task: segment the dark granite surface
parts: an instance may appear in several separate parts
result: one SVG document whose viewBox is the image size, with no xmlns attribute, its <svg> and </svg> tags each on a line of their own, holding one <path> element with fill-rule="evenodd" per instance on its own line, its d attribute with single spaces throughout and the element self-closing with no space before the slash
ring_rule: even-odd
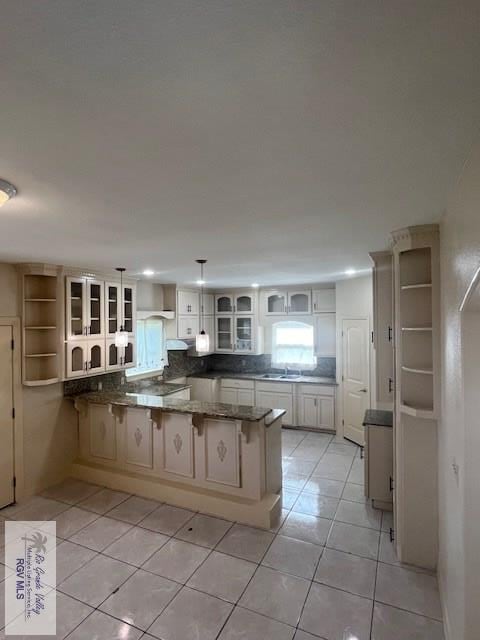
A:
<svg viewBox="0 0 480 640">
<path fill-rule="evenodd" d="M 221 403 L 210 403 L 198 401 L 191 401 L 176 399 L 172 399 L 167 396 L 152 395 L 148 393 L 141 394 L 110 391 L 84 393 L 73 397 L 73 399 L 95 404 L 110 404 L 125 407 L 153 409 L 159 409 L 169 412 L 199 414 L 211 417 L 221 417 L 245 421 L 259 421 L 272 412 L 271 408 L 254 407 Z"/>
<path fill-rule="evenodd" d="M 168 366 L 164 368 L 163 376 L 165 380 L 168 380 L 190 375 L 195 375 L 210 369 L 210 364 L 211 356 L 195 357 L 189 356 L 186 351 L 180 351 L 168 350 Z"/>
<path fill-rule="evenodd" d="M 256 355 L 213 354 L 208 357 L 208 365 L 207 370 L 228 371 L 240 373 L 263 373 L 273 370 L 270 354 Z M 317 364 L 314 369 L 302 372 L 308 375 L 332 378 L 336 378 L 336 358 L 318 358 Z"/>
<path fill-rule="evenodd" d="M 220 371 L 210 370 L 203 373 L 194 374 L 194 377 L 213 379 L 229 378 L 234 379 L 243 379 L 256 380 L 268 382 L 298 383 L 317 384 L 331 386 L 338 386 L 335 378 L 315 376 L 309 376 L 303 375 L 294 379 L 285 379 L 265 378 L 263 373 L 240 373 L 233 371 Z"/>
<path fill-rule="evenodd" d="M 180 391 L 191 388 L 191 385 L 187 384 L 164 383 L 160 382 L 146 386 L 142 385 L 139 383 L 129 383 L 128 389 L 121 390 L 127 393 L 144 394 L 163 397 L 163 396 L 167 396 Z"/>
<path fill-rule="evenodd" d="M 380 410 L 368 409 L 365 414 L 363 425 L 368 425 L 388 427 L 393 427 L 393 411 Z"/>
</svg>

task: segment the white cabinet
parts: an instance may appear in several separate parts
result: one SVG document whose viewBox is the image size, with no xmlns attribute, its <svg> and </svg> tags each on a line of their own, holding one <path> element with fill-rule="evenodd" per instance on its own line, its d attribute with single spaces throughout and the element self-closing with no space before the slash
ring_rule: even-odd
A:
<svg viewBox="0 0 480 640">
<path fill-rule="evenodd" d="M 372 501 L 383 504 L 378 504 L 379 508 L 393 503 L 393 427 L 365 424 L 365 495 Z"/>
<path fill-rule="evenodd" d="M 95 340 L 90 339 L 86 340 L 71 341 L 66 343 L 66 377 L 70 378 L 91 375 L 105 371 L 105 339 Z"/>
<path fill-rule="evenodd" d="M 233 351 L 233 316 L 217 316 L 215 319 L 215 351 L 221 353 L 229 353 Z"/>
<path fill-rule="evenodd" d="M 298 385 L 297 392 L 297 406 L 298 426 L 314 428 L 329 429 L 333 430 L 335 427 L 335 392 L 334 388 L 320 385 L 308 384 Z"/>
<path fill-rule="evenodd" d="M 215 312 L 217 315 L 226 314 L 232 314 L 234 311 L 234 298 L 233 294 L 225 294 L 215 294 Z"/>
<path fill-rule="evenodd" d="M 229 404 L 253 406 L 255 405 L 255 395 L 254 388 L 255 384 L 253 380 L 223 379 L 221 382 L 220 401 Z"/>
<path fill-rule="evenodd" d="M 68 277 L 66 284 L 66 340 L 88 338 L 89 336 L 98 337 L 103 337 L 105 330 L 104 282 L 87 278 L 82 278 Z"/>
<path fill-rule="evenodd" d="M 199 315 L 192 315 L 190 316 L 178 316 L 178 339 L 191 339 L 195 337 L 199 331 Z"/>
<path fill-rule="evenodd" d="M 197 291 L 179 290 L 177 293 L 177 313 L 179 316 L 190 315 L 199 315 L 200 306 L 199 299 L 199 292 Z"/>
<path fill-rule="evenodd" d="M 285 315 L 287 312 L 287 293 L 282 291 L 268 291 L 263 294 L 265 303 L 265 307 L 264 311 L 265 315 Z"/>
<path fill-rule="evenodd" d="M 315 322 L 315 355 L 318 357 L 336 357 L 336 313 L 321 313 L 314 318 Z"/>
<path fill-rule="evenodd" d="M 304 291 L 294 291 L 288 292 L 288 315 L 300 315 L 311 314 L 311 291 L 306 290 Z"/>
<path fill-rule="evenodd" d="M 92 404 L 89 408 L 89 448 L 88 453 L 93 457 L 112 461 L 117 459 L 116 430 L 116 419 L 114 415 L 109 413 L 105 405 L 98 405 Z"/>
<path fill-rule="evenodd" d="M 162 418 L 160 433 L 162 440 L 163 455 L 162 470 L 182 476 L 192 478 L 194 477 L 194 442 L 193 438 L 194 434 L 191 420 L 185 420 L 185 414 L 165 413 Z"/>
<path fill-rule="evenodd" d="M 127 409 L 126 422 L 125 457 L 125 462 L 130 465 L 151 469 L 153 468 L 153 424 L 151 419 L 149 410 L 135 409 Z"/>
<path fill-rule="evenodd" d="M 215 308 L 214 295 L 209 293 L 204 293 L 203 296 L 203 314 L 206 316 L 213 316 L 215 312 Z"/>
<path fill-rule="evenodd" d="M 113 338 L 117 330 L 120 330 L 121 322 L 121 288 L 119 283 L 105 282 L 105 309 L 106 327 L 105 332 L 107 338 Z"/>
<path fill-rule="evenodd" d="M 255 313 L 255 296 L 251 294 L 245 293 L 237 293 L 234 297 L 234 312 L 239 315 L 247 315 Z"/>
<path fill-rule="evenodd" d="M 273 290 L 271 291 L 266 291 L 262 293 L 262 298 L 264 302 L 264 314 L 269 316 L 282 315 L 308 315 L 312 313 L 311 304 L 311 290 L 295 290 L 289 291 Z"/>
<path fill-rule="evenodd" d="M 293 385 L 289 383 L 283 383 L 265 382 L 257 381 L 255 387 L 255 405 L 266 408 L 277 409 L 284 409 L 286 413 L 281 422 L 285 425 L 295 425 L 293 395 Z"/>
<path fill-rule="evenodd" d="M 236 429 L 232 429 L 230 425 L 223 420 L 219 420 L 212 418 L 208 418 L 204 420 L 205 446 L 205 478 L 207 481 L 235 487 L 240 487 L 240 469 L 241 461 L 239 435 Z"/>
<path fill-rule="evenodd" d="M 105 361 L 105 369 L 108 371 L 134 367 L 136 364 L 136 344 L 135 339 L 129 339 L 126 347 L 117 347 L 114 340 L 107 340 L 106 344 Z"/>
<path fill-rule="evenodd" d="M 249 354 L 254 353 L 255 346 L 254 343 L 254 320 L 253 316 L 235 316 L 234 321 L 235 329 L 234 352 Z"/>
<path fill-rule="evenodd" d="M 320 289 L 312 291 L 313 307 L 313 313 L 336 313 L 336 289 Z"/>
</svg>

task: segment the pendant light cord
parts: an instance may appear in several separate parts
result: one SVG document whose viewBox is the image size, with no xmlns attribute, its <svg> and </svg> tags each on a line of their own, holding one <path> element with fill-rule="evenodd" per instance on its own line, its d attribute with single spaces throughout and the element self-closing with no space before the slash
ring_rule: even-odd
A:
<svg viewBox="0 0 480 640">
<path fill-rule="evenodd" d="M 202 281 L 201 288 L 201 326 L 200 328 L 201 332 L 204 331 L 204 278 L 204 265 L 205 264 L 201 263 L 201 283 Z"/>
</svg>

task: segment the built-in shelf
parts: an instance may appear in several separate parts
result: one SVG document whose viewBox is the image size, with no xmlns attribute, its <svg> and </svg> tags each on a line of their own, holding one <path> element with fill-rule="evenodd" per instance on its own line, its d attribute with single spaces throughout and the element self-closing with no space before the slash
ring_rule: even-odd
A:
<svg viewBox="0 0 480 640">
<path fill-rule="evenodd" d="M 58 383 L 60 379 L 57 377 L 53 378 L 49 378 L 37 380 L 24 380 L 24 385 L 27 386 L 41 386 L 53 384 Z"/>
<path fill-rule="evenodd" d="M 57 299 L 55 298 L 29 298 L 25 299 L 25 302 L 56 302 Z"/>
<path fill-rule="evenodd" d="M 25 357 L 28 358 L 42 358 L 53 357 L 57 356 L 57 353 L 53 352 L 54 353 L 46 353 L 30 354 L 26 354 Z"/>
<path fill-rule="evenodd" d="M 425 368 L 412 367 L 402 366 L 402 370 L 406 372 L 417 374 L 428 375 L 433 375 L 433 370 L 425 367 Z"/>
<path fill-rule="evenodd" d="M 432 327 L 430 326 L 421 327 L 423 326 L 418 326 L 416 327 L 402 327 L 402 331 L 413 331 L 420 332 L 424 331 L 425 332 L 432 331 Z"/>
<path fill-rule="evenodd" d="M 405 414 L 409 415 L 413 417 L 425 419 L 435 419 L 435 415 L 432 408 L 416 407 L 411 406 L 406 404 L 400 404 L 400 411 Z"/>
<path fill-rule="evenodd" d="M 52 330 L 57 328 L 58 327 L 51 325 L 53 326 L 27 326 L 26 325 L 25 330 Z"/>
<path fill-rule="evenodd" d="M 401 286 L 401 289 L 404 290 L 425 289 L 433 288 L 431 283 L 420 283 L 422 284 L 417 284 L 405 285 Z"/>
</svg>

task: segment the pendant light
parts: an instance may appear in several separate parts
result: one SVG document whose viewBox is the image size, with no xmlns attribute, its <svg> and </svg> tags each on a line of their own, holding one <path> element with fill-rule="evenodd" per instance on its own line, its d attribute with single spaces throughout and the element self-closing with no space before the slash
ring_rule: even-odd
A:
<svg viewBox="0 0 480 640">
<path fill-rule="evenodd" d="M 123 273 L 125 272 L 125 268 L 116 268 L 116 272 L 120 272 L 121 284 L 120 299 L 121 303 L 120 322 L 120 330 L 115 331 L 115 346 L 120 348 L 128 346 L 128 332 L 124 328 L 124 312 L 123 289 Z"/>
<path fill-rule="evenodd" d="M 16 188 L 8 182 L 0 178 L 0 206 L 2 206 L 9 200 L 15 196 L 17 192 Z"/>
<path fill-rule="evenodd" d="M 197 259 L 196 261 L 200 266 L 200 284 L 201 288 L 200 297 L 200 332 L 196 335 L 195 344 L 197 353 L 208 353 L 210 350 L 210 339 L 204 328 L 204 283 L 205 285 L 204 276 L 204 266 L 208 260 L 202 259 Z"/>
</svg>

